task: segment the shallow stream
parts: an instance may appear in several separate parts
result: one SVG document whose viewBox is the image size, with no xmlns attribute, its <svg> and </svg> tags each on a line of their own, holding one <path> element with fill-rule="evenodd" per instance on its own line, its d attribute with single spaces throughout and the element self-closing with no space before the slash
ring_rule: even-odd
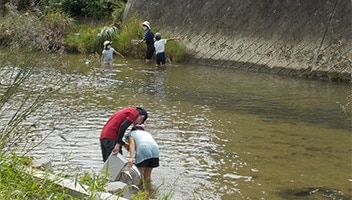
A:
<svg viewBox="0 0 352 200">
<path fill-rule="evenodd" d="M 224 200 L 241 199 L 332 199 L 337 198 L 348 199 L 352 197 L 351 150 L 351 116 L 346 116 L 341 106 L 346 104 L 351 93 L 351 85 L 344 83 L 336 83 L 233 70 L 231 69 L 190 65 L 174 65 L 159 69 L 153 65 L 146 65 L 140 60 L 128 60 L 128 64 L 117 61 L 113 68 L 102 68 L 98 65 L 88 74 L 73 73 L 66 88 L 44 105 L 43 110 L 51 110 L 47 113 L 37 113 L 45 116 L 37 126 L 36 137 L 41 138 L 48 137 L 31 153 L 36 157 L 50 157 L 55 169 L 74 172 L 91 171 L 98 173 L 103 165 L 98 138 L 102 127 L 112 113 L 120 108 L 128 106 L 141 106 L 150 111 L 146 126 L 160 146 L 160 167 L 153 170 L 153 183 L 158 189 L 157 197 L 171 194 L 174 199 L 220 199 Z M 61 78 L 58 71 L 44 70 L 37 73 L 37 85 L 43 84 L 39 81 L 43 77 L 50 79 Z M 86 62 L 84 56 L 69 56 L 77 65 Z M 351 110 L 349 105 L 346 112 L 350 114 Z"/>
</svg>

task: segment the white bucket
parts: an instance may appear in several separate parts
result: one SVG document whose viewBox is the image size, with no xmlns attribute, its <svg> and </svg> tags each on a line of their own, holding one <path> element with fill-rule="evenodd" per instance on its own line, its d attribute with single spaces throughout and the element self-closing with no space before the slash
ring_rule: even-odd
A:
<svg viewBox="0 0 352 200">
<path fill-rule="evenodd" d="M 103 169 L 102 167 L 101 173 L 102 173 L 106 174 L 109 180 L 112 181 L 121 181 L 129 185 L 134 185 L 138 186 L 141 184 L 142 180 L 142 176 L 137 167 L 134 165 L 131 167 L 128 166 L 128 161 L 124 156 L 119 153 L 115 155 L 111 154 L 104 164 Z"/>
</svg>

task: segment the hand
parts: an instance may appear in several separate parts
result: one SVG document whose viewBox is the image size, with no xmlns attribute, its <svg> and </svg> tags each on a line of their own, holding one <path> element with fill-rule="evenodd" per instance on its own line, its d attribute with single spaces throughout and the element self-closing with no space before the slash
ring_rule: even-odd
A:
<svg viewBox="0 0 352 200">
<path fill-rule="evenodd" d="M 132 167 L 134 163 L 134 159 L 132 158 L 130 158 L 128 162 L 128 166 L 131 167 Z"/>
<path fill-rule="evenodd" d="M 115 155 L 119 152 L 120 148 L 120 144 L 116 144 L 113 150 L 112 151 L 113 155 Z"/>
</svg>

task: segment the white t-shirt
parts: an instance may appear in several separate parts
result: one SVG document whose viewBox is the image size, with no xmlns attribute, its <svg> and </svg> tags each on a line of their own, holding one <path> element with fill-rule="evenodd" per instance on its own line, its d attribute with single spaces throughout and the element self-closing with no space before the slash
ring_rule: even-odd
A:
<svg viewBox="0 0 352 200">
<path fill-rule="evenodd" d="M 156 53 L 156 54 L 165 52 L 165 45 L 167 42 L 167 40 L 165 39 L 161 39 L 156 41 L 155 40 L 154 45 Z"/>
</svg>

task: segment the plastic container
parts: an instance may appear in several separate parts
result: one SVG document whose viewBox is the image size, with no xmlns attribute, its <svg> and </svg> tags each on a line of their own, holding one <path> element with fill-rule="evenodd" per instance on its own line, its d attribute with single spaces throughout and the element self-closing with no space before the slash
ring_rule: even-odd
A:
<svg viewBox="0 0 352 200">
<path fill-rule="evenodd" d="M 103 173 L 105 173 L 110 181 L 120 181 L 125 183 L 129 185 L 134 185 L 139 186 L 142 182 L 142 176 L 137 167 L 134 165 L 131 167 L 128 166 L 128 161 L 124 156 L 119 153 L 115 155 L 111 154 L 105 163 L 101 171 Z"/>
<path fill-rule="evenodd" d="M 120 177 L 122 170 L 123 169 L 127 166 L 128 162 L 126 158 L 122 155 L 119 153 L 114 155 L 111 153 L 109 157 L 104 164 L 104 165 L 101 171 L 103 173 L 105 173 L 110 181 L 117 181 Z"/>
</svg>

